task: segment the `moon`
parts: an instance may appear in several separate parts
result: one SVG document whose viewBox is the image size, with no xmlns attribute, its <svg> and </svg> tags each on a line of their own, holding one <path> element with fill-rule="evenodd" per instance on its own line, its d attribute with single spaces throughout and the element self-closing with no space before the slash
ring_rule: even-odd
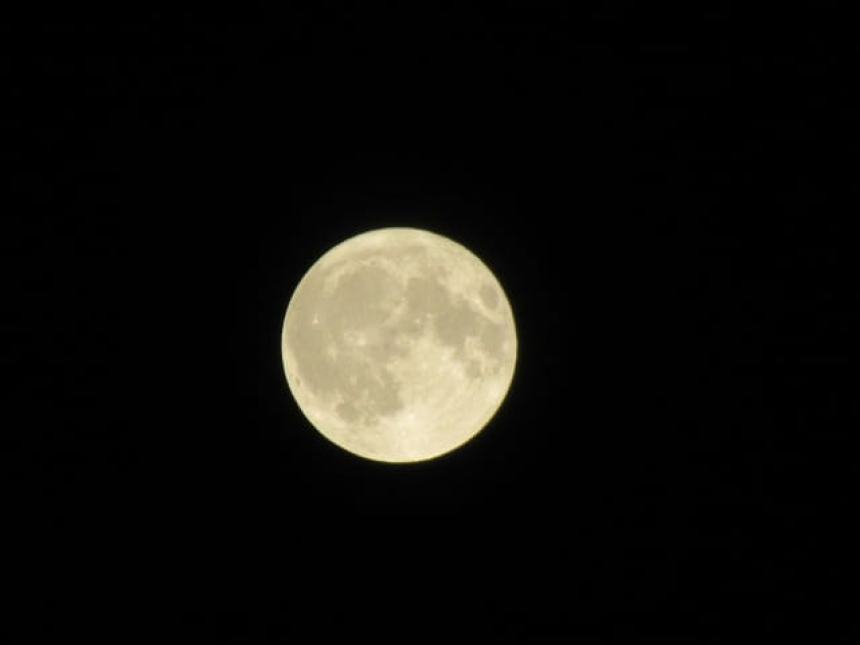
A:
<svg viewBox="0 0 860 645">
<path fill-rule="evenodd" d="M 489 268 L 467 248 L 441 235 L 416 228 L 384 228 L 363 233 L 339 243 L 319 258 L 301 279 L 287 306 L 282 332 L 282 358 L 288 386 L 300 409 L 316 430 L 333 443 L 358 456 L 377 461 L 395 463 L 424 461 L 441 456 L 465 444 L 483 429 L 499 409 L 512 384 L 517 354 L 517 337 L 512 310 L 504 290 Z"/>
</svg>

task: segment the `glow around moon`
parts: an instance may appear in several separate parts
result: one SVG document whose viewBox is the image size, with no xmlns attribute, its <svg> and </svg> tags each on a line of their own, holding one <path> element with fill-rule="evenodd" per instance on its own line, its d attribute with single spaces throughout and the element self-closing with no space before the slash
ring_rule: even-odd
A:
<svg viewBox="0 0 860 645">
<path fill-rule="evenodd" d="M 388 462 L 409 462 L 431 459 L 459 447 L 478 433 L 495 414 L 510 388 L 516 362 L 517 342 L 512 310 L 501 285 L 484 263 L 467 249 L 445 237 L 419 229 L 389 228 L 371 231 L 346 240 L 323 255 L 302 278 L 289 303 L 283 325 L 282 352 L 288 386 L 305 416 L 320 433 L 346 450 L 366 458 Z"/>
</svg>

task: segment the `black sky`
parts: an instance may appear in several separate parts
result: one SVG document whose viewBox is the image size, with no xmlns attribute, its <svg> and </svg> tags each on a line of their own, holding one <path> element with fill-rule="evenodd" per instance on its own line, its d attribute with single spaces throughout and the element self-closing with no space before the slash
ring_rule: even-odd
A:
<svg viewBox="0 0 860 645">
<path fill-rule="evenodd" d="M 810 24 L 790 38 L 758 31 L 726 5 L 647 29 L 635 9 L 606 5 L 577 9 L 507 3 L 493 11 L 369 10 L 364 7 L 159 13 L 90 24 L 45 18 L 7 62 L 13 208 L 3 217 L 2 246 L 16 296 L 5 326 L 12 372 L 6 471 L 12 474 L 14 525 L 33 528 L 47 570 L 23 597 L 36 611 L 23 633 L 169 634 L 244 642 L 305 642 L 297 634 L 466 635 L 479 642 L 547 636 L 701 636 L 714 639 L 806 629 L 849 633 L 836 540 L 849 507 L 847 432 L 857 409 L 843 334 L 857 323 L 856 290 L 846 284 L 848 196 L 857 182 L 843 158 L 854 108 L 836 66 L 848 56 Z M 393 467 L 357 459 L 321 439 L 308 425 L 288 393 L 278 353 L 281 320 L 295 284 L 319 254 L 351 235 L 380 226 L 416 226 L 445 234 L 472 249 L 492 267 L 509 294 L 518 326 L 520 354 L 511 394 L 490 427 L 465 448 L 431 463 Z"/>
</svg>

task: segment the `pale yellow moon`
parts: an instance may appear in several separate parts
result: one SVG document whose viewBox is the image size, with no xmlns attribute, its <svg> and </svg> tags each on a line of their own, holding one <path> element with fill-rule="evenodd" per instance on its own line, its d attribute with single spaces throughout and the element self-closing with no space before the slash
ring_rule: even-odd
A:
<svg viewBox="0 0 860 645">
<path fill-rule="evenodd" d="M 507 394 L 513 378 L 517 353 L 517 338 L 511 306 L 500 283 L 486 265 L 465 247 L 441 235 L 414 228 L 384 228 L 357 235 L 335 246 L 316 261 L 300 281 L 288 304 L 282 331 L 282 357 L 289 389 L 307 419 L 324 437 L 348 451 L 365 458 L 386 462 L 413 462 L 431 459 L 452 451 L 473 438 L 494 416 Z"/>
</svg>

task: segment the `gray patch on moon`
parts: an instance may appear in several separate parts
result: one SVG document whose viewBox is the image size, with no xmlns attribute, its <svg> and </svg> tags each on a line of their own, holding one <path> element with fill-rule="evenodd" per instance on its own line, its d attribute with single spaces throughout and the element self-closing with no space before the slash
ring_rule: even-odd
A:
<svg viewBox="0 0 860 645">
<path fill-rule="evenodd" d="M 479 296 L 484 304 L 489 309 L 495 309 L 498 304 L 498 300 L 499 298 L 497 290 L 490 284 L 483 284 L 479 291 Z"/>
<path fill-rule="evenodd" d="M 471 360 L 467 363 L 466 372 L 467 376 L 471 378 L 478 378 L 481 374 L 481 368 L 479 363 L 475 360 Z"/>
<path fill-rule="evenodd" d="M 345 421 L 353 422 L 359 419 L 359 413 L 354 404 L 348 401 L 339 403 L 336 408 L 336 412 L 339 417 Z"/>
<path fill-rule="evenodd" d="M 465 347 L 466 340 L 473 337 L 480 339 L 482 348 L 491 356 L 500 349 L 505 326 L 493 322 L 475 308 L 464 298 L 458 296 L 437 279 L 413 278 L 408 281 L 406 292 L 407 308 L 405 316 L 406 320 L 425 319 L 432 320 L 435 336 L 443 345 L 454 348 L 454 358 L 464 364 L 467 375 L 473 378 L 479 377 L 482 373 L 477 362 L 468 359 Z M 482 286 L 483 301 L 490 300 L 494 308 L 498 304 L 498 295 L 495 289 L 488 285 Z M 416 333 L 418 325 L 414 323 L 404 325 L 403 331 L 407 333 Z"/>
<path fill-rule="evenodd" d="M 343 272 L 329 293 L 316 288 L 328 277 L 328 274 L 302 285 L 309 298 L 296 300 L 307 306 L 297 308 L 288 324 L 287 337 L 296 339 L 291 348 L 295 357 L 298 372 L 306 383 L 307 389 L 325 400 L 341 400 L 334 410 L 341 419 L 352 424 L 371 425 L 381 416 L 392 414 L 403 407 L 395 379 L 384 367 L 391 355 L 404 353 L 405 349 L 397 347 L 382 327 L 388 316 L 398 284 L 388 271 L 374 264 L 363 264 L 351 271 Z M 311 322 L 314 318 L 326 321 L 325 331 Z"/>
<path fill-rule="evenodd" d="M 422 277 L 409 279 L 406 287 L 405 294 L 407 305 L 407 313 L 413 316 L 434 315 L 441 311 L 448 302 L 449 296 L 447 291 L 439 281 Z"/>
</svg>

